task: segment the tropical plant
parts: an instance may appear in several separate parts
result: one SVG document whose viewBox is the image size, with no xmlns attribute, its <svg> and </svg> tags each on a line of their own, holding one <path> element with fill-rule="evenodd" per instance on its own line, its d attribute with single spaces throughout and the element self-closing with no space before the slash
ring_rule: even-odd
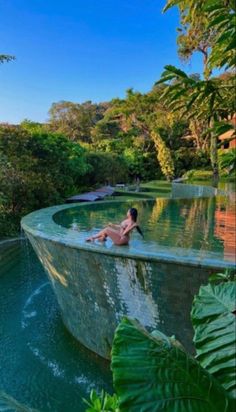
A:
<svg viewBox="0 0 236 412">
<path fill-rule="evenodd" d="M 235 301 L 236 297 L 236 282 L 225 282 L 227 283 L 217 285 L 213 284 L 209 284 L 200 288 L 199 294 L 195 297 L 191 314 L 192 322 L 195 332 L 194 337 L 194 341 L 197 354 L 196 358 L 204 368 L 216 378 L 233 398 L 236 398 L 235 364 L 236 354 L 235 342 L 236 334 L 236 305 Z"/>
<path fill-rule="evenodd" d="M 174 163 L 172 158 L 170 149 L 168 148 L 158 132 L 154 131 L 151 134 L 157 150 L 157 157 L 163 174 L 169 181 L 173 179 L 174 175 Z"/>
<path fill-rule="evenodd" d="M 49 131 L 46 124 L 41 123 L 32 121 L 27 119 L 24 119 L 20 124 L 21 129 L 24 130 L 28 131 L 30 133 L 48 133 Z"/>
<path fill-rule="evenodd" d="M 216 34 L 214 42 L 212 45 L 211 53 L 209 59 L 208 64 L 210 68 L 218 67 L 220 68 L 224 67 L 227 69 L 235 67 L 236 63 L 235 49 L 236 45 L 236 38 L 235 34 L 236 22 L 236 4 L 234 0 L 206 0 L 204 7 L 205 10 L 208 14 L 208 29 L 213 30 Z"/>
<path fill-rule="evenodd" d="M 185 111 L 190 114 L 189 118 L 201 120 L 207 122 L 208 134 L 210 138 L 210 153 L 214 179 L 218 181 L 218 160 L 217 151 L 218 125 L 214 123 L 224 120 L 228 121 L 229 116 L 235 112 L 235 101 L 234 97 L 235 83 L 235 75 L 221 76 L 218 79 L 210 78 L 212 70 L 216 67 L 231 69 L 235 67 L 236 61 L 236 57 L 234 51 L 236 44 L 235 28 L 236 26 L 236 6 L 234 0 L 168 0 L 164 10 L 165 11 L 174 6 L 179 7 L 181 24 L 180 35 L 178 40 L 180 56 L 189 58 L 193 52 L 198 51 L 202 52 L 204 56 L 204 64 L 205 80 L 190 79 L 183 71 L 179 70 L 172 66 L 166 66 L 166 71 L 163 73 L 161 82 L 164 81 L 173 82 L 167 88 L 164 94 L 170 109 Z M 229 126 L 225 123 L 225 127 Z"/>
<path fill-rule="evenodd" d="M 116 331 L 112 352 L 112 366 L 114 387 L 119 398 L 120 412 L 154 411 L 164 410 L 168 412 L 196 412 L 213 412 L 232 411 L 233 402 L 224 389 L 213 376 L 200 366 L 198 362 L 184 351 L 180 344 L 173 338 L 169 338 L 157 331 L 151 334 L 146 331 L 138 322 L 126 318 L 121 322 Z"/>
<path fill-rule="evenodd" d="M 235 49 L 236 45 L 235 29 L 236 25 L 236 5 L 234 0 L 168 0 L 164 10 L 165 11 L 174 6 L 178 6 L 180 13 L 180 20 L 181 24 L 180 33 L 178 40 L 180 56 L 188 58 L 195 50 L 204 54 L 204 60 L 205 72 L 208 76 L 212 69 L 216 67 L 220 68 L 225 67 L 226 69 L 235 67 L 236 63 Z"/>
<path fill-rule="evenodd" d="M 83 179 L 83 183 L 89 186 L 99 184 L 103 184 L 107 183 L 111 184 L 115 184 L 119 182 L 126 182 L 128 179 L 128 167 L 126 162 L 123 156 L 118 155 L 114 153 L 109 153 L 88 151 L 85 156 L 86 161 L 90 167 Z"/>
<path fill-rule="evenodd" d="M 194 338 L 197 354 L 196 359 L 186 353 L 181 344 L 173 337 L 169 338 L 159 331 L 147 332 L 137 321 L 125 318 L 121 322 L 116 330 L 112 348 L 112 367 L 114 388 L 118 396 L 118 407 L 120 412 L 153 411 L 165 410 L 167 412 L 233 412 L 236 398 L 235 363 L 236 350 L 235 346 L 236 328 L 236 291 L 235 272 L 231 270 L 227 271 L 210 276 L 211 283 L 201 287 L 199 293 L 194 300 L 191 315 L 195 333 Z"/>
<path fill-rule="evenodd" d="M 208 27 L 208 15 L 204 7 L 204 1 L 200 0 L 195 1 L 191 0 L 168 0 L 164 10 L 165 11 L 174 6 L 179 7 L 180 17 L 180 21 L 181 27 L 177 29 L 179 34 L 177 39 L 177 43 L 179 47 L 178 52 L 181 59 L 188 60 L 194 52 L 199 52 L 203 54 L 204 70 L 206 71 L 208 61 L 208 57 L 211 46 L 215 36 L 214 30 Z"/>
<path fill-rule="evenodd" d="M 210 161 L 208 156 L 206 152 L 205 151 L 197 150 L 199 151 L 194 151 L 192 147 L 188 148 L 184 147 L 181 147 L 181 148 L 175 151 L 174 154 L 173 158 L 175 166 L 175 175 L 185 177 L 188 173 L 192 174 L 193 169 L 203 169 L 205 170 L 210 168 Z M 210 181 L 212 176 L 212 175 L 212 171 L 210 174 Z"/>
<path fill-rule="evenodd" d="M 90 400 L 84 399 L 85 404 L 89 405 L 89 409 L 88 407 L 85 412 L 117 412 L 119 411 L 118 404 L 118 399 L 116 394 L 110 395 L 107 393 L 103 391 L 98 395 L 94 389 L 90 393 Z"/>
<path fill-rule="evenodd" d="M 199 170 L 191 169 L 193 170 L 189 170 L 182 176 L 186 179 L 191 182 L 192 181 L 207 181 L 211 180 L 212 176 L 212 171 L 206 170 Z"/>
<path fill-rule="evenodd" d="M 220 168 L 223 169 L 228 169 L 229 173 L 230 172 L 236 169 L 236 148 L 232 148 L 226 152 L 225 151 L 220 153 L 219 160 Z"/>
<path fill-rule="evenodd" d="M 62 101 L 55 103 L 53 103 L 49 111 L 50 118 L 48 126 L 51 131 L 59 133 L 67 136 L 70 140 L 75 141 L 87 143 L 91 143 L 92 140 L 91 135 L 91 131 L 98 121 L 102 119 L 104 113 L 108 106 L 108 104 L 106 103 L 95 104 L 90 101 L 85 102 L 81 104 L 67 101 Z"/>
<path fill-rule="evenodd" d="M 215 282 L 219 281 L 224 282 L 232 281 L 236 281 L 236 272 L 232 269 L 227 269 L 223 272 L 219 272 L 215 274 L 210 275 L 209 280 L 209 282 Z"/>
<path fill-rule="evenodd" d="M 88 170 L 88 165 L 85 159 L 84 150 L 80 145 L 70 141 L 62 135 L 44 132 L 40 133 L 30 132 L 23 128 L 19 127 L 0 127 L 0 208 L 2 213 L 0 220 L 0 231 L 2 236 L 8 234 L 10 229 L 12 235 L 12 224 L 8 224 L 13 221 L 16 233 L 19 229 L 19 222 L 22 215 L 41 207 L 45 207 L 60 202 L 73 191 L 75 187 L 79 188 L 81 184 L 81 178 Z"/>
<path fill-rule="evenodd" d="M 172 178 L 174 173 L 174 168 L 171 149 L 175 146 L 179 136 L 186 128 L 186 124 L 180 121 L 180 125 L 178 125 L 178 116 L 173 116 L 160 101 L 160 93 L 163 89 L 163 86 L 155 86 L 150 93 L 142 94 L 131 89 L 127 91 L 126 99 L 121 100 L 117 99 L 113 100 L 111 106 L 105 114 L 103 119 L 96 125 L 92 132 L 94 138 L 94 142 L 100 149 L 106 145 L 105 147 L 125 155 L 126 158 L 136 157 L 132 163 L 131 174 L 135 174 L 145 178 L 154 178 L 156 175 L 150 176 L 150 171 L 149 162 L 145 160 L 151 159 L 154 153 L 156 153 L 157 162 L 153 164 L 156 168 L 152 168 L 153 173 L 159 173 L 160 169 L 165 177 Z M 143 158 L 143 163 L 140 159 Z"/>
<path fill-rule="evenodd" d="M 160 165 L 158 161 L 157 156 L 155 152 L 150 152 L 148 151 L 144 153 L 139 148 L 134 146 L 130 148 L 128 146 L 124 151 L 123 155 L 126 162 L 127 163 L 129 179 L 133 181 L 134 178 L 138 177 L 142 181 L 149 181 L 152 179 L 158 179 L 162 178 L 163 174 L 161 170 Z"/>
<path fill-rule="evenodd" d="M 189 119 L 206 119 L 208 126 L 207 132 L 209 136 L 210 146 L 211 163 L 214 176 L 218 179 L 218 135 L 220 134 L 219 125 L 219 121 L 222 117 L 226 118 L 234 113 L 235 109 L 235 104 L 232 100 L 232 92 L 235 81 L 234 77 L 230 77 L 227 81 L 220 78 L 214 78 L 207 80 L 198 80 L 194 79 L 181 70 L 169 65 L 166 66 L 161 78 L 157 83 L 172 82 L 166 86 L 162 99 L 172 112 L 181 111 L 183 116 L 185 116 Z M 225 127 L 232 127 L 225 124 Z M 223 126 L 221 123 L 221 131 Z"/>
</svg>

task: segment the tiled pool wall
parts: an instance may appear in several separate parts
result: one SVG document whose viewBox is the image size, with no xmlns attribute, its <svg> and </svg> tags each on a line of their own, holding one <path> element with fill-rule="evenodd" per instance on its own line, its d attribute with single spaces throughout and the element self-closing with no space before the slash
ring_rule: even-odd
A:
<svg viewBox="0 0 236 412">
<path fill-rule="evenodd" d="M 209 274 L 220 271 L 228 265 L 223 261 L 215 261 L 206 256 L 202 259 L 197 259 L 183 250 L 180 255 L 174 253 L 170 259 L 168 253 L 153 255 L 143 250 L 136 254 L 120 247 L 109 249 L 94 245 L 84 243 L 78 243 L 75 238 L 68 238 L 68 229 L 55 223 L 53 216 L 57 213 L 67 209 L 72 205 L 61 205 L 35 212 L 22 219 L 22 226 L 33 247 L 48 275 L 60 307 L 64 323 L 73 336 L 88 348 L 105 358 L 109 358 L 115 328 L 124 315 L 137 319 L 146 327 L 152 330 L 157 328 L 168 335 L 175 335 L 191 352 L 192 348 L 192 330 L 190 318 L 190 311 L 194 295 L 198 292 L 200 285 L 207 283 Z M 212 196 L 215 189 L 208 191 L 208 196 Z M 84 208 L 93 206 L 85 204 L 78 206 Z M 202 195 L 203 191 L 197 188 L 197 193 Z M 197 195 L 195 188 L 190 195 Z"/>
<path fill-rule="evenodd" d="M 157 328 L 170 336 L 174 334 L 190 351 L 192 348 L 192 329 L 190 319 L 190 313 L 193 297 L 198 291 L 200 285 L 207 282 L 209 274 L 215 271 L 214 269 L 163 262 L 108 255 L 101 253 L 69 247 L 59 243 L 28 234 L 29 239 L 39 258 L 47 272 L 61 309 L 64 323 L 72 334 L 88 348 L 105 358 L 109 358 L 115 328 L 124 314 L 137 319 L 150 330 Z"/>
<path fill-rule="evenodd" d="M 211 197 L 216 195 L 219 193 L 218 189 L 210 186 L 195 185 L 178 183 L 172 183 L 172 189 L 171 196 L 173 199 L 182 198 L 189 198 L 207 197 Z"/>
</svg>

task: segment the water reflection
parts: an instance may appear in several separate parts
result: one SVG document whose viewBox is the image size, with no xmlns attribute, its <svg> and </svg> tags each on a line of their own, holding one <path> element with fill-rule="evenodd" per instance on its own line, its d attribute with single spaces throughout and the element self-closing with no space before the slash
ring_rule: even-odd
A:
<svg viewBox="0 0 236 412">
<path fill-rule="evenodd" d="M 134 233 L 132 237 L 133 246 L 140 250 L 158 250 L 159 246 L 173 247 L 196 250 L 204 254 L 204 252 L 214 252 L 218 254 L 220 258 L 231 261 L 235 261 L 235 248 L 236 244 L 235 233 L 235 204 L 233 195 L 230 197 L 221 196 L 208 198 L 186 199 L 161 199 L 141 201 L 133 201 L 129 203 L 125 203 L 117 202 L 105 205 L 97 203 L 86 206 L 86 208 L 76 207 L 65 210 L 54 215 L 54 219 L 56 223 L 71 229 L 76 227 L 78 237 L 78 241 L 84 241 L 85 236 L 89 233 L 95 233 L 103 227 L 109 222 L 119 222 L 125 217 L 128 207 L 135 207 L 138 209 L 140 222 L 146 238 L 143 241 L 138 234 Z"/>
<path fill-rule="evenodd" d="M 232 261 L 235 259 L 236 247 L 235 245 L 236 241 L 236 225 L 235 194 L 231 194 L 230 202 L 225 202 L 225 199 L 219 199 L 215 213 L 215 236 L 223 241 L 224 247 L 224 258 L 227 260 Z"/>
</svg>

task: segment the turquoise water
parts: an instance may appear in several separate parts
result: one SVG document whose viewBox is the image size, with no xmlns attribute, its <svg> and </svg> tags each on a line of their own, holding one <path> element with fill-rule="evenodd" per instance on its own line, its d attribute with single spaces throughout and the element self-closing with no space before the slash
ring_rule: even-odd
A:
<svg viewBox="0 0 236 412">
<path fill-rule="evenodd" d="M 91 389 L 112 391 L 111 375 L 108 363 L 87 350 L 70 335 L 64 326 L 56 299 L 42 267 L 28 243 L 11 242 L 0 247 L 0 388 L 21 402 L 43 411 L 66 412 L 82 411 L 85 409 L 82 398 L 87 397 Z M 53 215 L 58 229 L 60 224 L 69 229 L 64 236 L 84 243 L 86 236 L 96 233 L 110 221 L 115 223 L 123 220 L 129 207 L 136 207 L 139 211 L 139 220 L 145 236 L 143 240 L 137 232 L 132 234 L 130 245 L 132 252 L 149 250 L 158 251 L 160 247 L 194 250 L 203 255 L 213 253 L 217 255 L 219 259 L 233 262 L 235 258 L 235 203 L 233 198 L 221 197 L 206 199 L 158 199 L 151 201 L 135 201 L 124 203 L 100 203 L 66 209 Z M 173 276 L 169 277 L 168 291 L 173 289 L 173 301 L 166 307 L 159 297 L 160 306 L 159 311 L 165 328 L 171 323 L 170 334 L 174 332 L 172 325 L 178 317 L 189 316 L 189 306 L 186 314 L 178 305 L 188 284 L 181 286 L 182 274 L 174 273 L 175 278 L 180 282 L 173 282 Z M 192 335 L 189 318 L 188 325 L 184 330 L 184 335 Z M 109 239 L 105 244 L 98 245 L 104 249 L 112 247 L 112 243 Z M 195 280 L 188 278 L 189 290 L 192 290 Z M 161 291 L 167 286 L 160 283 Z M 164 278 L 159 280 L 166 279 L 167 273 L 164 273 Z M 36 226 L 40 228 L 41 222 Z M 186 300 L 184 304 L 186 310 Z"/>
<path fill-rule="evenodd" d="M 56 299 L 42 267 L 31 248 L 26 242 L 11 242 L 0 246 L 0 384 L 0 388 L 19 401 L 42 411 L 65 412 L 65 411 L 76 412 L 84 411 L 85 407 L 82 398 L 88 398 L 89 391 L 93 388 L 99 391 L 103 388 L 108 391 L 112 392 L 111 374 L 108 363 L 94 354 L 88 351 L 71 336 L 64 326 Z"/>
<path fill-rule="evenodd" d="M 95 234 L 105 226 L 109 222 L 117 223 L 123 220 L 129 207 L 136 207 L 139 212 L 139 219 L 140 225 L 144 233 L 144 241 L 136 231 L 132 235 L 131 244 L 132 250 L 143 251 L 147 250 L 158 251 L 158 247 L 178 248 L 195 251 L 198 253 L 212 253 L 220 259 L 233 262 L 235 258 L 235 207 L 234 198 L 219 197 L 192 199 L 158 199 L 151 201 L 134 201 L 126 203 L 96 204 L 86 206 L 86 208 L 74 207 L 55 214 L 53 218 L 56 223 L 70 229 L 69 231 L 72 237 L 72 230 L 76 231 L 78 242 L 84 242 L 86 236 Z M 108 240 L 103 247 L 110 247 L 112 243 Z"/>
</svg>

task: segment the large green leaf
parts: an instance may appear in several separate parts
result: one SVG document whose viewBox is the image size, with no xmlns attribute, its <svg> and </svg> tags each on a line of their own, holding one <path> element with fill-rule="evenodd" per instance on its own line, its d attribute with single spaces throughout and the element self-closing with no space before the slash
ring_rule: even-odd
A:
<svg viewBox="0 0 236 412">
<path fill-rule="evenodd" d="M 220 154 L 219 159 L 219 164 L 221 169 L 227 168 L 232 171 L 235 170 L 236 166 L 236 148 L 233 148 Z"/>
<path fill-rule="evenodd" d="M 197 353 L 197 358 L 203 367 L 215 376 L 222 384 L 232 397 L 236 397 L 235 367 L 236 349 L 236 282 L 228 282 L 216 285 L 210 284 L 201 287 L 198 296 L 195 297 L 191 314 L 193 326 L 195 331 L 194 340 Z"/>
<path fill-rule="evenodd" d="M 180 0 L 168 0 L 166 6 L 163 8 L 163 12 L 165 12 L 172 7 L 178 5 L 179 1 Z"/>
<path fill-rule="evenodd" d="M 125 318 L 118 327 L 115 334 L 112 351 L 112 366 L 114 386 L 120 400 L 120 410 L 130 412 L 155 412 L 159 411 L 172 412 L 225 412 L 233 411 L 230 405 L 230 400 L 225 390 L 207 371 L 202 368 L 198 362 L 187 354 L 173 341 L 162 334 L 151 335 L 135 321 Z"/>
<path fill-rule="evenodd" d="M 166 65 L 165 68 L 168 72 L 172 73 L 177 76 L 184 79 L 191 81 L 189 82 L 194 82 L 193 79 L 189 78 L 185 72 L 179 69 L 172 65 Z"/>
</svg>

